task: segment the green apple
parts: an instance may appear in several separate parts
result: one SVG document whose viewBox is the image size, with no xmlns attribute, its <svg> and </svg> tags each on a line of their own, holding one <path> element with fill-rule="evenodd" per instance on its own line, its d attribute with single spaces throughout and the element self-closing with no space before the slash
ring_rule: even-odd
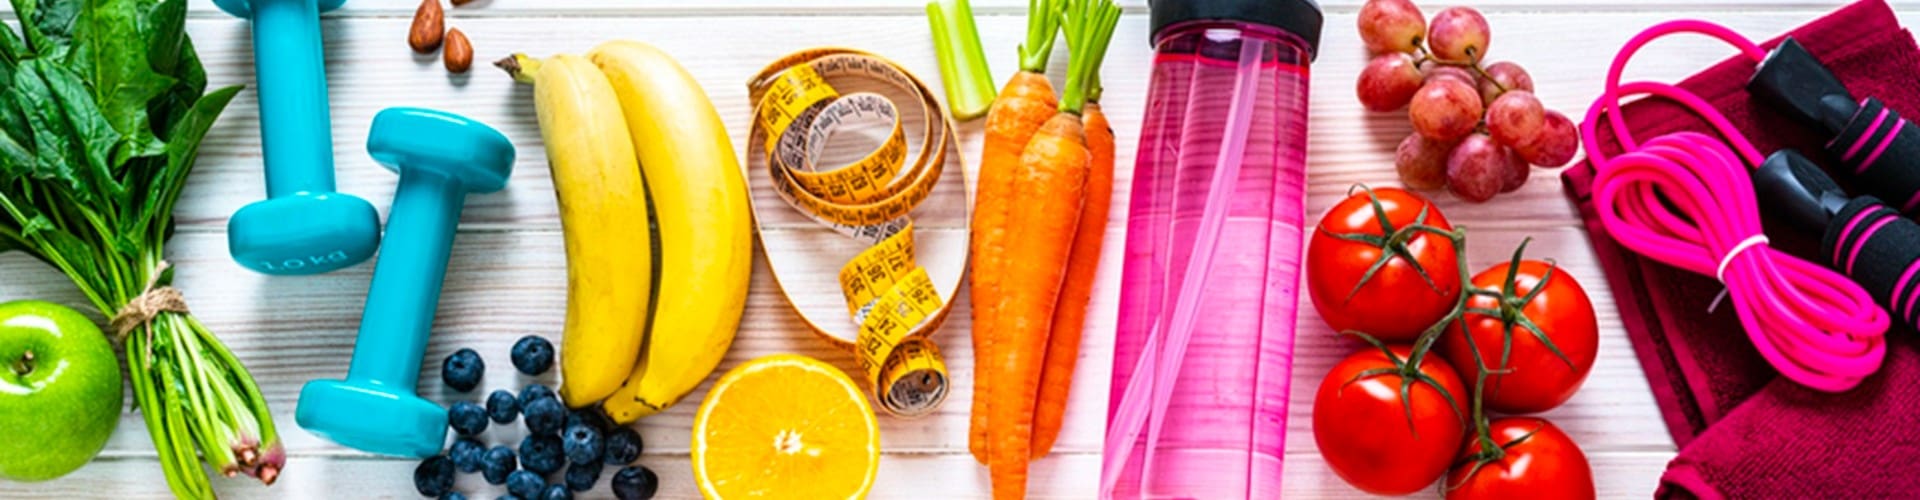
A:
<svg viewBox="0 0 1920 500">
<path fill-rule="evenodd" d="M 42 481 L 62 476 L 84 465 L 102 449 L 118 423 L 123 400 L 122 379 L 114 349 L 102 332 L 86 317 L 70 308 L 42 301 L 19 301 L 0 304 L 0 429 L 6 429 L 4 440 L 0 438 L 0 479 L 20 481 Z"/>
</svg>

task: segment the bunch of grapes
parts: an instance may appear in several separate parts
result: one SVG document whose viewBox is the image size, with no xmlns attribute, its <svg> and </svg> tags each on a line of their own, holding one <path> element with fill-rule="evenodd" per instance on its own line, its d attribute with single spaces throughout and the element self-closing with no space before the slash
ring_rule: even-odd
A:
<svg viewBox="0 0 1920 500">
<path fill-rule="evenodd" d="M 1383 112 L 1408 108 L 1414 132 L 1397 147 L 1396 168 L 1403 183 L 1412 188 L 1428 190 L 1446 187 L 1464 201 L 1481 202 L 1523 186 L 1533 166 L 1556 167 L 1569 163 L 1579 147 L 1573 122 L 1562 113 L 1545 109 L 1534 93 L 1532 77 L 1519 65 L 1508 61 L 1481 65 L 1491 37 L 1486 19 L 1473 8 L 1453 7 L 1438 12 L 1429 22 L 1410 0 L 1369 0 L 1358 13 L 1359 32 L 1373 58 L 1360 74 L 1356 93 L 1366 109 Z"/>
</svg>

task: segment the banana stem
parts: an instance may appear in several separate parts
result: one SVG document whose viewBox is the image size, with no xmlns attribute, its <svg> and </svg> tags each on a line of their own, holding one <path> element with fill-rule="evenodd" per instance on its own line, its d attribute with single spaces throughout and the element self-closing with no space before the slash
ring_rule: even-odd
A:
<svg viewBox="0 0 1920 500">
<path fill-rule="evenodd" d="M 539 71 L 540 61 L 525 54 L 516 53 L 495 62 L 495 66 L 505 71 L 518 83 L 534 84 L 534 75 Z"/>
</svg>

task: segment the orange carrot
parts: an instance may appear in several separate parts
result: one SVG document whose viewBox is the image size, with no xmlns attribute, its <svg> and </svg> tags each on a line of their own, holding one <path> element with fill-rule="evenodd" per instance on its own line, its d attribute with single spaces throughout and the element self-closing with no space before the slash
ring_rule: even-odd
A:
<svg viewBox="0 0 1920 500">
<path fill-rule="evenodd" d="M 995 499 L 1011 500 L 1025 497 L 1030 461 L 1034 454 L 1036 418 L 1058 302 L 1068 275 L 1085 204 L 1093 160 L 1082 115 L 1093 89 L 1093 81 L 1121 11 L 1111 0 L 1073 0 L 1063 15 L 1072 60 L 1058 113 L 1043 124 L 1023 150 L 1012 184 L 1020 215 L 1006 217 L 997 296 L 993 300 L 988 370 L 988 464 Z"/>
<path fill-rule="evenodd" d="M 1085 200 L 1081 211 L 1066 275 L 1054 313 L 1037 404 L 1031 458 L 1038 459 L 1049 453 L 1060 432 L 1079 349 L 1091 293 L 1105 235 L 1112 192 L 1115 147 L 1113 133 L 1099 105 L 1090 99 L 1082 115 L 1091 162 L 1085 185 Z"/>
<path fill-rule="evenodd" d="M 993 393 L 989 402 L 989 465 L 996 499 L 1021 499 L 1025 494 L 1036 404 L 1055 306 L 1066 275 L 1091 161 L 1080 117 L 1064 111 L 1046 122 L 1027 145 L 1013 185 L 1022 216 L 1009 218 L 1005 243 L 1006 262 L 995 313 L 996 341 L 1005 341 L 993 347 L 989 378 Z"/>
<path fill-rule="evenodd" d="M 995 343 L 994 311 L 1002 277 L 1005 231 L 1014 198 L 1013 183 L 1023 150 L 1033 135 L 1056 111 L 1058 100 L 1051 84 L 1043 73 L 1058 29 L 1060 4 L 1055 0 L 1032 3 L 1029 20 L 1029 37 L 1021 52 L 1021 70 L 1010 79 L 990 108 L 985 124 L 985 135 L 971 233 L 970 251 L 973 257 L 971 298 L 973 306 L 974 390 L 970 427 L 970 451 L 981 464 L 987 464 L 987 403 L 991 398 L 990 382 L 983 367 L 992 360 Z"/>
<path fill-rule="evenodd" d="M 991 387 L 985 370 L 981 369 L 992 356 L 997 330 L 993 323 L 995 306 L 1003 276 L 1005 231 L 1015 196 L 1013 192 L 1013 178 L 1021 162 L 1022 150 L 1036 132 L 1056 111 L 1058 103 L 1050 83 L 1043 74 L 1022 71 L 1016 74 L 990 109 L 986 122 L 986 135 L 972 231 L 972 266 L 973 334 L 976 365 L 970 448 L 981 463 L 985 465 L 986 402 L 990 399 Z"/>
</svg>

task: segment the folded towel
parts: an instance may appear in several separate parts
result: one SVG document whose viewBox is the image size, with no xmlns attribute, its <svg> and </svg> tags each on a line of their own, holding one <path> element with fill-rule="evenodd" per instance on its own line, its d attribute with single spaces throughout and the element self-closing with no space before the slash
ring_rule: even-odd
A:
<svg viewBox="0 0 1920 500">
<path fill-rule="evenodd" d="M 1777 375 L 1753 349 L 1731 307 L 1709 308 L 1723 287 L 1712 278 L 1674 269 L 1627 251 L 1606 233 L 1591 202 L 1592 165 L 1583 163 L 1564 172 L 1567 194 L 1579 206 L 1591 239 L 1616 297 L 1621 316 L 1671 434 L 1681 451 L 1664 476 L 1658 496 L 1674 498 L 1873 498 L 1913 496 L 1920 488 L 1920 474 L 1910 473 L 1920 460 L 1920 334 L 1900 325 L 1892 332 L 1883 371 L 1844 395 L 1811 391 Z M 1905 116 L 1920 116 L 1920 50 L 1883 0 L 1866 0 L 1849 6 L 1789 33 L 1832 70 L 1856 97 L 1877 97 Z M 1791 146 L 1827 167 L 1840 164 L 1824 152 L 1825 137 L 1758 104 L 1744 89 L 1754 64 L 1743 58 L 1730 58 L 1678 84 L 1712 103 L 1764 153 Z M 1684 130 L 1714 133 L 1702 120 L 1670 101 L 1649 98 L 1624 106 L 1628 125 L 1640 140 Z M 1769 222 L 1767 231 L 1775 247 L 1804 256 L 1816 255 L 1819 236 Z M 1601 143 L 1618 152 L 1608 127 L 1600 127 Z M 1834 175 L 1845 185 L 1847 174 Z M 1771 49 L 1780 38 L 1762 45 Z"/>
<path fill-rule="evenodd" d="M 1664 498 L 1910 498 L 1920 491 L 1920 474 L 1914 474 L 1915 463 L 1920 463 L 1920 337 L 1909 331 L 1890 332 L 1885 362 L 1881 372 L 1847 393 L 1833 394 L 1808 389 L 1782 377 L 1773 381 L 1687 445 L 1669 465 L 1656 496 Z"/>
</svg>

